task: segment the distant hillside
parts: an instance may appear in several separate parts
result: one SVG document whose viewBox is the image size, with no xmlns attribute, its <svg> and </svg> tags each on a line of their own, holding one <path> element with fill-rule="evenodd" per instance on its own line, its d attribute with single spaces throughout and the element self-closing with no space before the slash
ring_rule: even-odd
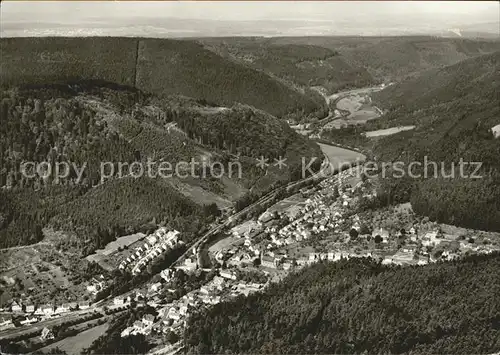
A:
<svg viewBox="0 0 500 355">
<path fill-rule="evenodd" d="M 4 85 L 63 83 L 70 81 L 87 80 L 102 80 L 135 87 L 148 92 L 163 94 L 178 94 L 206 100 L 221 105 L 231 105 L 236 102 L 248 104 L 280 117 L 293 113 L 323 117 L 327 112 L 322 98 L 312 93 L 301 93 L 275 80 L 268 75 L 233 62 L 221 57 L 192 41 L 183 41 L 163 39 L 122 38 L 100 37 L 88 37 L 84 38 L 3 38 L 0 42 L 2 57 L 0 65 L 0 79 Z"/>
<path fill-rule="evenodd" d="M 359 37 L 286 37 L 261 40 L 277 45 L 295 45 L 304 44 L 317 46 L 330 49 L 339 53 L 343 61 L 355 69 L 361 68 L 367 70 L 376 80 L 393 81 L 430 69 L 454 64 L 465 59 L 500 50 L 500 40 L 495 40 L 429 37 L 425 36 L 389 37 Z"/>
<path fill-rule="evenodd" d="M 135 86 L 135 78 L 137 47 L 137 40 L 128 38 L 94 38 L 90 37 L 82 38 L 59 38 L 0 38 L 0 47 L 2 58 L 0 65 L 0 78 L 2 86 L 29 84 L 46 84 L 82 80 L 103 80 L 131 86 Z"/>
<path fill-rule="evenodd" d="M 465 39 L 452 39 L 423 37 L 407 38 L 403 37 L 380 41 L 379 43 L 365 44 L 353 49 L 345 48 L 340 51 L 353 63 L 368 68 L 369 72 L 377 78 L 388 80 L 397 80 L 425 70 L 454 64 L 465 59 L 500 50 L 500 41 L 477 41 Z"/>
<path fill-rule="evenodd" d="M 411 124 L 416 126 L 416 130 L 404 132 L 378 140 L 375 145 L 375 154 L 384 161 L 423 161 L 425 155 L 428 160 L 446 164 L 445 172 L 450 173 L 452 161 L 456 163 L 456 175 L 460 175 L 458 164 L 461 158 L 466 162 L 482 162 L 482 167 L 479 173 L 484 178 L 480 179 L 460 178 L 431 178 L 434 174 L 432 169 L 429 179 L 414 180 L 398 179 L 394 180 L 389 193 L 403 200 L 410 199 L 415 211 L 441 221 L 481 229 L 500 230 L 500 140 L 495 138 L 490 129 L 500 123 L 500 108 L 498 97 L 500 90 L 500 51 L 495 53 L 473 58 L 448 67 L 432 70 L 414 79 L 408 80 L 375 94 L 373 100 L 387 111 L 379 124 L 388 127 Z M 472 173 L 473 166 L 465 167 L 465 172 Z"/>
<path fill-rule="evenodd" d="M 458 159 L 460 154 L 470 155 L 472 147 L 482 143 L 482 139 L 473 139 L 472 132 L 484 130 L 486 141 L 497 144 L 489 130 L 500 122 L 500 107 L 498 103 L 498 95 L 500 88 L 500 51 L 463 61 L 454 65 L 430 71 L 415 78 L 401 82 L 373 95 L 373 101 L 387 111 L 382 122 L 386 126 L 413 124 L 417 126 L 416 131 L 401 133 L 406 136 L 414 138 L 406 143 L 406 151 L 411 150 L 413 142 L 416 150 L 426 147 L 425 152 L 439 159 Z M 380 143 L 379 149 L 387 149 L 387 153 L 398 152 L 396 156 L 386 155 L 391 159 L 397 158 L 400 152 L 395 146 L 399 143 L 392 137 L 386 137 L 385 142 L 393 142 L 390 146 Z M 488 165 L 500 169 L 500 154 L 495 159 L 487 161 Z"/>
<path fill-rule="evenodd" d="M 373 84 L 373 79 L 364 67 L 354 67 L 349 64 L 344 56 L 334 49 L 316 45 L 302 44 L 300 40 L 296 43 L 292 42 L 284 44 L 276 43 L 279 39 L 272 38 L 268 39 L 258 38 L 215 38 L 198 40 L 214 52 L 255 69 L 268 73 L 288 83 L 302 87 L 322 86 L 330 92 L 334 92 L 349 88 L 367 86 Z"/>
<path fill-rule="evenodd" d="M 499 253 L 493 255 L 470 257 L 465 260 L 447 262 L 420 267 L 405 267 L 383 266 L 378 263 L 364 259 L 321 263 L 302 269 L 260 293 L 219 304 L 190 317 L 185 337 L 185 345 L 189 354 L 211 353 L 240 354 L 244 353 L 279 354 L 480 354 L 492 353 L 500 349 L 500 305 L 496 296 L 500 290 L 500 280 L 497 276 L 500 265 Z"/>
</svg>

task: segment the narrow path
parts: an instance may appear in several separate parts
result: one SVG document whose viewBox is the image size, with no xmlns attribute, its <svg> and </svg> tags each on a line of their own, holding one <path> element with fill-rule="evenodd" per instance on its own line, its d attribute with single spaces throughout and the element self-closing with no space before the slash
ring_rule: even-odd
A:
<svg viewBox="0 0 500 355">
<path fill-rule="evenodd" d="M 46 245 L 53 246 L 53 244 L 49 242 L 41 242 L 37 243 L 28 245 L 18 246 L 3 248 L 0 249 L 0 251 L 6 251 L 19 250 L 31 248 L 42 245 Z"/>
</svg>

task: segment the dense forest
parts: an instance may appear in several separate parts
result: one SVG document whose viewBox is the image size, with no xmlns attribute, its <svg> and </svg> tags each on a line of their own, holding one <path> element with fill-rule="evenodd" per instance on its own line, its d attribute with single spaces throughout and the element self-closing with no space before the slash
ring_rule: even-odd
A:
<svg viewBox="0 0 500 355">
<path fill-rule="evenodd" d="M 276 39 L 262 39 L 233 38 L 229 39 L 199 39 L 209 49 L 224 57 L 234 59 L 252 68 L 261 70 L 286 82 L 306 88 L 313 86 L 323 86 L 329 93 L 356 87 L 369 86 L 375 82 L 366 69 L 360 66 L 353 66 L 348 63 L 345 57 L 336 50 L 318 45 L 296 44 L 277 44 L 272 42 Z"/>
<path fill-rule="evenodd" d="M 198 226 L 196 220 L 201 221 L 204 217 L 200 207 L 187 200 L 170 186 L 147 178 L 136 180 L 129 178 L 114 180 L 109 183 L 97 186 L 100 182 L 100 162 L 134 162 L 141 158 L 141 152 L 108 125 L 108 121 L 75 98 L 66 96 L 66 92 L 49 88 L 25 91 L 7 90 L 2 92 L 0 123 L 1 148 L 0 171 L 0 185 L 8 187 L 0 192 L 1 204 L 0 243 L 3 247 L 37 242 L 43 237 L 42 228 L 50 226 L 85 237 L 80 240 L 84 255 L 104 245 L 117 236 L 136 230 L 149 222 L 169 221 L 173 227 Z M 51 169 L 43 172 L 47 177 L 42 177 L 34 171 L 29 171 L 32 177 L 22 174 L 20 167 L 23 162 L 48 162 Z M 68 177 L 56 182 L 54 166 L 59 162 L 66 162 L 78 167 L 68 172 Z M 188 217 L 194 218 L 188 223 L 179 221 Z"/>
<path fill-rule="evenodd" d="M 283 79 L 307 86 L 322 85 L 333 92 L 360 86 L 368 86 L 377 82 L 399 81 L 430 69 L 451 65 L 469 58 L 500 50 L 499 41 L 461 38 L 444 38 L 432 36 L 366 37 L 361 36 L 349 37 L 308 36 L 302 37 L 247 38 L 203 38 L 199 41 L 222 56 L 229 56 L 248 66 L 266 71 Z"/>
<path fill-rule="evenodd" d="M 190 353 L 396 353 L 427 354 L 431 353 L 452 354 L 491 353 L 500 349 L 500 304 L 497 296 L 500 291 L 500 280 L 497 276 L 500 265 L 500 254 L 467 257 L 463 260 L 434 264 L 422 267 L 408 267 L 384 266 L 369 259 L 356 259 L 332 263 L 324 262 L 308 267 L 288 276 L 282 283 L 272 285 L 264 292 L 217 305 L 190 318 L 185 340 L 185 344 Z"/>
<path fill-rule="evenodd" d="M 222 57 L 206 49 L 201 45 L 191 40 L 103 37 L 68 38 L 54 37 L 44 38 L 1 38 L 0 46 L 3 57 L 1 80 L 4 85 L 63 83 L 70 81 L 95 80 L 104 80 L 158 94 L 178 94 L 214 102 L 222 106 L 230 106 L 237 101 L 266 111 L 278 117 L 293 116 L 308 116 L 321 118 L 327 115 L 328 111 L 322 97 L 313 91 L 302 92 L 282 83 L 269 75 Z M 22 58 L 23 65 L 18 64 Z"/>
<path fill-rule="evenodd" d="M 358 39 L 358 45 L 348 45 L 338 50 L 347 58 L 350 64 L 365 67 L 374 78 L 384 80 L 397 81 L 417 75 L 422 72 L 435 68 L 452 65 L 463 60 L 500 50 L 499 41 L 481 40 L 462 38 L 444 38 L 432 36 L 403 36 L 401 37 L 381 37 L 377 39 L 367 38 Z"/>
<path fill-rule="evenodd" d="M 170 97 L 168 101 L 161 100 L 157 103 L 163 109 L 162 114 L 159 118 L 159 122 L 163 124 L 170 122 L 174 122 L 192 139 L 200 144 L 206 145 L 235 154 L 257 158 L 263 155 L 271 159 L 281 156 L 291 159 L 300 159 L 300 155 L 305 153 L 314 156 L 321 156 L 321 151 L 317 145 L 303 136 L 299 135 L 285 122 L 263 111 L 258 110 L 246 105 L 236 104 L 229 108 L 212 107 L 200 104 L 187 99 Z"/>
<path fill-rule="evenodd" d="M 148 230 L 159 224 L 182 230 L 189 240 L 212 215 L 197 201 L 186 198 L 168 180 L 156 178 L 158 166 L 153 166 L 152 175 L 137 178 L 130 167 L 137 162 L 146 167 L 148 162 L 166 161 L 171 163 L 197 161 L 195 176 L 209 176 L 196 183 L 212 193 L 224 194 L 224 186 L 220 179 L 211 177 L 210 173 L 229 172 L 228 165 L 240 160 L 242 177 L 237 169 L 231 177 L 241 190 L 252 188 L 252 194 L 256 197 L 275 186 L 300 178 L 301 157 L 321 157 L 321 151 L 316 144 L 297 134 L 282 120 L 249 106 L 238 104 L 223 110 L 206 101 L 177 96 L 156 96 L 131 88 L 104 82 L 82 82 L 78 84 L 33 86 L 2 90 L 0 99 L 0 186 L 6 186 L 0 193 L 0 246 L 5 247 L 35 243 L 43 238 L 42 230 L 48 226 L 80 237 L 76 243 L 73 239 L 69 244 L 82 248 L 83 255 L 89 253 L 121 235 L 140 230 Z M 282 170 L 272 166 L 266 171 L 256 167 L 254 159 L 263 155 L 271 161 L 282 157 L 287 159 L 287 166 Z M 65 178 L 55 179 L 55 168 L 57 163 L 68 163 L 70 167 Z M 22 168 L 24 162 L 43 163 L 41 172 L 30 166 L 24 173 Z M 201 162 L 207 157 L 210 163 L 220 162 L 219 168 L 202 167 Z M 106 167 L 102 170 L 101 162 L 106 162 Z"/>
<path fill-rule="evenodd" d="M 500 140 L 494 138 L 491 128 L 499 123 L 500 109 L 498 102 L 498 94 L 500 90 L 500 51 L 461 62 L 452 66 L 430 72 L 416 79 L 407 81 L 376 94 L 374 98 L 389 110 L 384 119 L 386 126 L 403 125 L 412 122 L 417 125 L 417 129 L 381 139 L 375 145 L 375 154 L 383 161 L 403 161 L 407 164 L 413 161 L 424 162 L 424 158 L 431 162 L 437 162 L 439 166 L 428 165 L 428 179 L 418 179 L 409 185 L 401 179 L 392 182 L 394 188 L 407 190 L 406 196 L 410 199 L 416 212 L 430 217 L 440 222 L 450 223 L 472 228 L 500 231 Z M 481 163 L 481 168 L 474 174 L 483 177 L 478 179 L 470 178 L 476 165 L 470 164 L 464 167 L 465 177 L 461 177 L 459 164 L 461 160 L 465 162 Z"/>
</svg>

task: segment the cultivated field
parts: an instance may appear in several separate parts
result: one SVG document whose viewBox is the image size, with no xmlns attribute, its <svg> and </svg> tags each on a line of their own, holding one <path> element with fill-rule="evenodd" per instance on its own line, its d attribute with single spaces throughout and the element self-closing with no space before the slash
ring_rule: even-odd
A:
<svg viewBox="0 0 500 355">
<path fill-rule="evenodd" d="M 3 305 L 12 298 L 20 298 L 41 304 L 53 301 L 66 302 L 82 298 L 85 294 L 85 284 L 80 282 L 74 283 L 74 270 L 82 270 L 83 267 L 80 260 L 69 254 L 63 256 L 52 246 L 41 244 L 19 249 L 0 251 L 0 276 L 2 293 L 0 295 L 0 305 Z"/>
<path fill-rule="evenodd" d="M 243 243 L 243 239 L 241 238 L 231 236 L 226 238 L 225 238 L 218 241 L 216 243 L 209 247 L 209 253 L 214 254 L 222 250 L 230 248 L 230 247 L 239 243 Z"/>
<path fill-rule="evenodd" d="M 297 194 L 290 197 L 280 201 L 268 209 L 269 212 L 274 212 L 285 213 L 289 215 L 293 215 L 302 207 L 303 203 L 306 199 L 299 194 Z"/>
</svg>

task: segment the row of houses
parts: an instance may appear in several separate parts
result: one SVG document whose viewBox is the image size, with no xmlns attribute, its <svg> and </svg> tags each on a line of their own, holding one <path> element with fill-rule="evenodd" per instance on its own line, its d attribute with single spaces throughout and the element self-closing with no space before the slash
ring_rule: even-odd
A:
<svg viewBox="0 0 500 355">
<path fill-rule="evenodd" d="M 118 268 L 121 270 L 131 269 L 132 274 L 136 275 L 142 272 L 148 264 L 166 252 L 175 248 L 182 244 L 178 236 L 181 233 L 175 230 L 169 232 L 165 227 L 161 227 L 151 235 L 146 237 L 146 242 L 141 246 L 135 248 L 131 255 L 121 262 Z"/>
<path fill-rule="evenodd" d="M 215 276 L 211 281 L 198 289 L 190 292 L 179 299 L 165 306 L 159 310 L 159 314 L 160 324 L 163 332 L 174 331 L 182 331 L 190 314 L 194 311 L 199 311 L 200 307 L 210 307 L 230 298 L 236 297 L 241 294 L 247 295 L 263 289 L 264 285 L 256 283 L 248 283 L 241 281 L 237 282 L 237 276 L 233 269 L 219 270 L 219 276 Z"/>
<path fill-rule="evenodd" d="M 23 303 L 24 302 L 13 301 L 9 307 L 11 312 L 16 313 L 20 313 L 40 315 L 48 315 L 59 314 L 67 312 L 74 310 L 83 309 L 88 309 L 90 306 L 90 302 L 86 301 L 74 302 L 59 304 L 45 304 L 37 305 L 29 302 Z"/>
</svg>

